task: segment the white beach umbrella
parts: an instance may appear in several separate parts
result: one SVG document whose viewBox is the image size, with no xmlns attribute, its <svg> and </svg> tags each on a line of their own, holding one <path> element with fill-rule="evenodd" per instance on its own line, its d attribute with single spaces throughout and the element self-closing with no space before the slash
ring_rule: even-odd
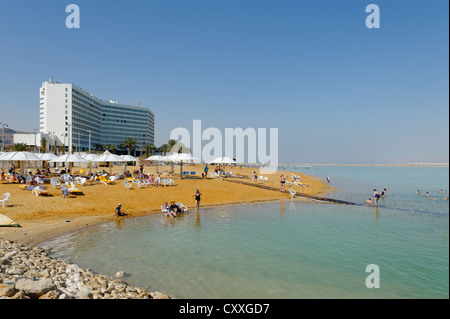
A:
<svg viewBox="0 0 450 319">
<path fill-rule="evenodd" d="M 126 170 L 127 162 L 137 162 L 138 160 L 138 159 L 130 155 L 121 155 L 120 157 L 124 160 L 123 167 L 123 174 L 125 174 Z"/>
<path fill-rule="evenodd" d="M 166 159 L 174 162 L 178 162 L 182 161 L 185 162 L 194 160 L 195 158 L 191 155 L 187 153 L 177 153 L 171 155 Z"/>
<path fill-rule="evenodd" d="M 66 155 L 62 155 L 50 161 L 51 162 L 70 163 L 85 163 L 90 162 L 81 156 L 76 154 L 64 154 Z"/>
<path fill-rule="evenodd" d="M 93 161 L 96 162 L 106 162 L 110 163 L 109 168 L 110 166 L 110 176 L 112 172 L 112 163 L 123 163 L 124 161 L 125 160 L 121 157 L 117 155 L 113 154 L 108 151 L 105 151 L 103 154 Z"/>
<path fill-rule="evenodd" d="M 125 161 L 123 158 L 117 155 L 113 154 L 109 153 L 111 154 L 102 155 L 97 158 L 98 159 L 92 160 L 95 162 L 117 162 L 121 163 Z"/>
<path fill-rule="evenodd" d="M 40 161 L 40 158 L 35 155 L 34 153 L 28 152 L 8 152 L 4 154 L 3 154 L 0 159 L 2 161 L 17 161 L 21 162 L 34 161 Z M 25 175 L 26 170 L 25 165 L 22 165 L 23 169 L 23 174 Z"/>
<path fill-rule="evenodd" d="M 83 158 L 89 161 L 89 175 L 91 175 L 92 165 L 92 161 L 95 161 L 98 157 L 99 159 L 99 155 L 95 154 L 86 154 L 81 156 L 83 157 Z"/>
<path fill-rule="evenodd" d="M 40 153 L 42 154 L 37 154 L 35 155 L 39 157 L 41 161 L 50 161 L 58 157 L 58 156 L 52 153 Z"/>
<path fill-rule="evenodd" d="M 137 158 L 130 155 L 121 155 L 120 157 L 126 162 L 137 162 L 138 160 Z"/>
<path fill-rule="evenodd" d="M 83 157 L 83 158 L 89 161 L 95 161 L 98 157 L 99 159 L 99 155 L 95 154 L 86 154 L 81 156 Z"/>
<path fill-rule="evenodd" d="M 209 162 L 211 165 L 211 163 L 220 164 L 229 164 L 236 163 L 236 161 L 230 157 L 219 157 Z"/>
<path fill-rule="evenodd" d="M 0 160 L 5 161 L 40 161 L 41 159 L 34 154 L 35 153 L 27 152 L 7 152 L 1 156 Z"/>
<path fill-rule="evenodd" d="M 158 155 L 155 155 L 151 156 L 144 160 L 155 161 L 161 161 L 163 157 L 163 156 Z"/>
</svg>

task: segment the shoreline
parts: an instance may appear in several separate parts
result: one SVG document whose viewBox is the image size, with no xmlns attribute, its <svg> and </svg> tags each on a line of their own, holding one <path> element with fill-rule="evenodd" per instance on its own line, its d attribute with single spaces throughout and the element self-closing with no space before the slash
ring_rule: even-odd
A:
<svg viewBox="0 0 450 319">
<path fill-rule="evenodd" d="M 51 196 L 47 197 L 36 196 L 25 190 L 20 190 L 17 184 L 0 184 L 0 190 L 11 192 L 12 197 L 6 207 L 0 212 L 16 221 L 21 227 L 0 227 L 0 298 L 5 299 L 170 299 L 175 297 L 163 293 L 130 285 L 121 279 L 126 274 L 120 270 L 114 277 L 98 274 L 90 269 L 81 269 L 76 265 L 62 259 L 53 259 L 51 250 L 44 245 L 47 241 L 99 225 L 112 222 L 119 223 L 123 220 L 163 213 L 158 208 L 163 201 L 175 200 L 188 204 L 189 209 L 188 214 L 195 214 L 189 200 L 194 189 L 200 188 L 203 195 L 200 210 L 223 206 L 248 205 L 267 202 L 292 201 L 313 201 L 304 197 L 290 198 L 289 194 L 276 190 L 235 183 L 228 183 L 219 178 L 201 178 L 197 179 L 176 180 L 178 186 L 152 187 L 147 189 L 126 190 L 119 182 L 115 185 L 95 185 L 79 187 L 85 195 L 68 198 L 63 198 L 60 191 L 46 185 Z M 323 193 L 335 189 L 315 177 L 294 172 L 298 175 L 302 175 L 302 181 L 311 185 L 311 194 Z M 112 212 L 118 201 L 124 203 L 127 216 L 117 218 Z M 279 173 L 288 175 L 288 172 L 277 172 L 267 182 L 266 186 L 279 185 Z M 245 173 L 251 176 L 253 168 Z M 196 169 L 201 171 L 202 167 Z"/>
<path fill-rule="evenodd" d="M 290 195 L 282 192 L 234 183 L 225 183 L 219 178 L 198 178 L 179 179 L 179 175 L 175 174 L 174 178 L 176 182 L 175 186 L 158 187 L 152 186 L 148 189 L 125 189 L 121 181 L 113 185 L 104 185 L 100 184 L 78 187 L 85 195 L 63 199 L 59 189 L 54 189 L 46 183 L 46 188 L 52 195 L 47 197 L 32 195 L 30 191 L 19 190 L 18 184 L 0 184 L 0 193 L 7 191 L 11 193 L 9 205 L 0 211 L 1 213 L 17 222 L 22 227 L 0 227 L 0 238 L 17 242 L 29 246 L 35 246 L 54 238 L 94 225 L 117 220 L 113 213 L 118 202 L 122 203 L 125 211 L 130 215 L 120 218 L 128 218 L 139 217 L 151 214 L 160 213 L 160 205 L 165 201 L 182 202 L 193 211 L 193 192 L 197 187 L 203 194 L 200 208 L 227 205 L 236 205 L 288 199 Z M 326 184 L 318 178 L 299 172 L 280 171 L 269 176 L 268 186 L 279 186 L 279 175 L 296 174 L 302 176 L 302 180 L 310 185 L 310 191 L 316 193 L 333 192 L 334 188 Z M 254 168 L 235 168 L 230 171 L 239 172 L 250 177 Z M 199 177 L 203 169 L 201 165 L 189 166 L 185 170 L 195 170 Z M 156 173 L 156 167 L 147 165 L 143 171 L 150 173 Z M 113 173 L 119 171 L 122 167 L 113 167 Z M 139 168 L 130 166 L 129 171 Z M 251 181 L 251 178 L 245 180 Z"/>
</svg>

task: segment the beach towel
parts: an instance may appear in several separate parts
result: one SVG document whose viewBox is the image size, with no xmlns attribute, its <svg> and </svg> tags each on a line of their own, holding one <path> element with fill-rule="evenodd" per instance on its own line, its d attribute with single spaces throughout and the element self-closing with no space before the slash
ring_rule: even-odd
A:
<svg viewBox="0 0 450 319">
<path fill-rule="evenodd" d="M 4 215 L 0 214 L 0 227 L 20 227 L 20 225 L 8 217 Z"/>
</svg>

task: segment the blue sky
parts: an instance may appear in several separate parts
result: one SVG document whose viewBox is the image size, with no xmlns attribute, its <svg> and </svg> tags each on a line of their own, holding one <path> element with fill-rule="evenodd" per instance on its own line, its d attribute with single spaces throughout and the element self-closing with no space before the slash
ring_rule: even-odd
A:
<svg viewBox="0 0 450 319">
<path fill-rule="evenodd" d="M 7 122 L 12 129 L 31 131 L 39 125 L 39 85 L 51 77 L 57 81 L 74 83 L 99 97 L 133 105 L 139 100 L 156 114 L 156 146 L 166 143 L 173 128 L 182 126 L 192 131 L 192 120 L 202 119 L 202 127 L 233 128 L 279 128 L 279 162 L 351 163 L 448 162 L 449 158 L 449 22 L 448 18 L 449 4 L 447 0 L 421 1 L 298 0 L 294 1 L 241 0 L 79 1 L 6 1 L 0 0 L 0 122 Z M 367 29 L 365 6 L 373 2 L 380 7 L 381 29 Z M 65 27 L 66 5 L 74 3 L 80 7 L 80 29 L 69 29 Z"/>
</svg>

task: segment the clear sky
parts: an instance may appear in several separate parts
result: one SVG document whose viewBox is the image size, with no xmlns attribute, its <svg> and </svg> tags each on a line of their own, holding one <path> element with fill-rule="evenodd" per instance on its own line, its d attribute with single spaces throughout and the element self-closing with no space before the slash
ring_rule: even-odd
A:
<svg viewBox="0 0 450 319">
<path fill-rule="evenodd" d="M 159 146 L 167 141 L 172 128 L 184 127 L 192 131 L 192 120 L 202 120 L 202 127 L 233 128 L 279 128 L 279 162 L 349 163 L 449 162 L 449 0 L 375 0 L 371 1 L 353 0 L 180 0 L 138 1 L 74 0 L 8 1 L 0 0 L 0 122 L 7 122 L 12 129 L 31 131 L 39 126 L 39 86 L 51 77 L 60 82 L 74 83 L 101 98 L 137 106 L 137 99 L 156 114 L 155 144 Z M 66 29 L 66 6 L 71 3 L 78 4 L 80 11 L 80 29 Z M 366 28 L 366 5 L 376 3 L 380 9 L 380 29 Z"/>
</svg>

